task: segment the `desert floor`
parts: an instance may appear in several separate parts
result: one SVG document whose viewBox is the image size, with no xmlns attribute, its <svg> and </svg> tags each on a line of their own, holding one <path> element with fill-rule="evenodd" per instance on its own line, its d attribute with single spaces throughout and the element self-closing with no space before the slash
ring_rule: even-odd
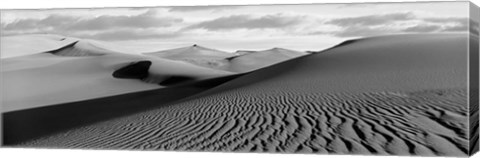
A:
<svg viewBox="0 0 480 158">
<path fill-rule="evenodd" d="M 469 116 L 467 78 L 467 34 L 432 34 L 428 35 L 398 35 L 366 38 L 345 42 L 325 51 L 306 55 L 294 55 L 290 60 L 277 60 L 271 64 L 248 64 L 249 59 L 239 65 L 250 65 L 245 69 L 241 66 L 231 69 L 233 62 L 226 66 L 205 66 L 205 62 L 184 65 L 181 76 L 193 71 L 192 81 L 172 86 L 164 85 L 159 89 L 152 89 L 145 85 L 145 80 L 140 80 L 129 73 L 124 74 L 131 78 L 114 83 L 120 85 L 133 82 L 138 91 L 92 99 L 88 93 L 70 93 L 75 97 L 81 95 L 80 99 L 72 103 L 65 103 L 55 100 L 56 105 L 3 113 L 11 123 L 11 134 L 19 131 L 46 128 L 45 132 L 7 145 L 17 147 L 121 149 L 136 150 L 224 151 L 229 152 L 280 152 L 338 154 L 417 155 L 466 156 L 469 152 Z M 83 76 L 95 77 L 121 67 L 111 64 L 102 69 L 87 67 Z M 129 88 L 115 85 L 106 79 L 101 79 L 97 84 L 111 83 L 107 87 L 116 92 Z M 162 62 L 163 58 L 143 56 L 134 60 L 150 60 L 153 64 Z M 20 72 L 12 69 L 10 73 L 24 74 L 33 70 L 24 69 Z M 162 82 L 167 79 L 156 76 L 149 82 Z M 149 73 L 165 74 L 159 67 L 154 71 L 150 69 Z M 29 123 L 40 122 L 38 126 L 28 127 Z M 81 62 L 104 63 L 85 59 Z M 52 116 L 42 121 L 34 118 Z M 179 75 L 168 72 L 169 77 Z M 63 92 L 59 90 L 50 92 L 57 94 Z M 172 61 L 171 65 L 184 63 Z M 70 84 L 70 80 L 64 80 L 65 85 Z M 68 117 L 63 121 L 57 116 Z M 110 55 L 123 59 L 122 55 Z M 90 68 L 99 71 L 92 74 Z M 28 119 L 29 113 L 36 116 Z M 69 116 L 59 115 L 62 111 Z M 52 125 L 44 126 L 50 120 Z M 83 118 L 87 121 L 77 121 Z"/>
</svg>

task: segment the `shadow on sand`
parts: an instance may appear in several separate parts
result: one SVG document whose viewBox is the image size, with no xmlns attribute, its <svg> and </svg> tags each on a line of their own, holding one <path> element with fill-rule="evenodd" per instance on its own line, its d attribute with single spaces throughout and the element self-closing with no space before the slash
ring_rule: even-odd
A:
<svg viewBox="0 0 480 158">
<path fill-rule="evenodd" d="M 67 103 L 11 112 L 2 113 L 3 121 L 3 146 L 12 146 L 19 143 L 56 133 L 64 130 L 81 126 L 113 118 L 127 115 L 142 111 L 167 105 L 173 102 L 178 101 L 211 88 L 229 81 L 241 75 L 234 75 L 224 77 L 216 78 L 180 85 L 159 89 L 113 96 L 90 100 Z"/>
</svg>

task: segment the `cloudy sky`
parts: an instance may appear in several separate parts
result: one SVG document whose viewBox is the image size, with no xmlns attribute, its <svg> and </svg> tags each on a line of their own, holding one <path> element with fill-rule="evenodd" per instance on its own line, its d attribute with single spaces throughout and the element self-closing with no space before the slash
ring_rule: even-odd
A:
<svg viewBox="0 0 480 158">
<path fill-rule="evenodd" d="M 1 10 L 1 36 L 8 36 L 45 33 L 107 41 L 120 46 L 128 50 L 144 52 L 180 47 L 196 44 L 227 51 L 244 50 L 259 50 L 279 47 L 297 50 L 321 50 L 348 39 L 371 36 L 392 34 L 411 33 L 466 32 L 468 23 L 468 2 L 438 2 L 436 3 L 375 3 L 353 4 L 278 5 L 244 6 L 211 6 L 177 7 L 135 8 L 77 9 L 33 10 Z"/>
</svg>

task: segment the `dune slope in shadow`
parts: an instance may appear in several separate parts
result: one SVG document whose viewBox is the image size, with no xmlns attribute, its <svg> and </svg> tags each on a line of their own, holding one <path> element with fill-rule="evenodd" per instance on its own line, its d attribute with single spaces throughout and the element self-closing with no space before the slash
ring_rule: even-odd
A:
<svg viewBox="0 0 480 158">
<path fill-rule="evenodd" d="M 350 154 L 466 156 L 469 150 L 468 145 L 467 120 L 468 116 L 467 95 L 467 34 L 432 34 L 430 35 L 401 35 L 367 38 L 333 48 L 324 52 L 301 57 L 252 72 L 170 106 L 162 107 L 85 126 L 19 144 L 19 146 L 73 148 L 94 148 L 152 150 L 229 151 L 246 152 L 284 152 Z"/>
<path fill-rule="evenodd" d="M 149 74 L 149 72 L 148 71 L 153 62 L 149 61 L 138 61 L 131 64 L 117 70 L 112 73 L 113 77 L 118 78 L 135 79 L 139 79 L 141 80 L 147 78 Z"/>
</svg>

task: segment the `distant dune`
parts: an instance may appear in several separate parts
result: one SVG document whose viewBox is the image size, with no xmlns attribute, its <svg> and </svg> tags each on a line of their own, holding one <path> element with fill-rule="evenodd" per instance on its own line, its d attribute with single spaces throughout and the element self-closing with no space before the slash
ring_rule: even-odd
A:
<svg viewBox="0 0 480 158">
<path fill-rule="evenodd" d="M 72 43 L 57 49 L 46 52 L 46 53 L 50 53 L 54 55 L 63 56 L 99 56 L 109 54 L 114 52 L 96 46 L 91 43 L 84 41 L 76 41 Z"/>
<path fill-rule="evenodd" d="M 18 56 L 29 55 L 47 51 L 53 50 L 71 43 L 76 41 L 78 39 L 72 38 L 67 38 L 63 36 L 55 35 L 24 35 L 20 36 L 9 36 L 1 37 L 2 45 L 0 48 L 1 58 L 5 58 Z"/>
<path fill-rule="evenodd" d="M 142 112 L 104 121 L 18 144 L 20 146 L 41 147 L 169 150 L 216 151 L 322 153 L 342 154 L 417 155 L 466 156 L 468 151 L 467 63 L 467 34 L 416 34 L 375 37 L 355 40 L 322 52 L 300 57 L 257 70 L 183 100 Z M 137 100 L 136 105 L 151 104 L 151 100 Z"/>
<path fill-rule="evenodd" d="M 50 105 L 84 100 L 129 93 L 161 88 L 168 86 L 212 78 L 225 76 L 234 74 L 229 72 L 202 67 L 187 63 L 159 58 L 152 58 L 148 56 L 126 54 L 108 50 L 99 46 L 94 42 L 87 40 L 76 39 L 58 48 L 23 56 L 2 59 L 2 69 L 1 73 L 2 79 L 2 111 L 6 112 Z M 144 77 L 139 78 L 126 75 L 135 75 L 123 70 L 127 67 L 132 67 L 131 64 L 140 61 L 147 61 L 151 63 L 148 67 L 142 67 L 145 72 Z M 33 38 L 37 41 L 42 41 L 45 43 L 54 43 L 51 45 L 60 45 L 50 40 L 60 40 L 56 37 L 44 36 L 25 36 L 23 41 L 28 41 Z M 188 80 L 176 81 L 172 82 L 171 80 L 176 78 L 188 78 Z M 31 49 L 37 51 L 45 49 L 43 48 L 35 49 Z M 33 44 L 27 47 L 35 47 L 38 45 Z"/>
<path fill-rule="evenodd" d="M 144 54 L 168 59 L 184 61 L 201 66 L 211 68 L 228 71 L 236 73 L 241 73 L 248 72 L 273 65 L 278 63 L 302 56 L 306 55 L 309 53 L 279 48 L 273 48 L 268 50 L 258 51 L 249 51 L 241 50 L 234 53 L 230 53 L 195 45 L 186 47 L 149 53 L 144 53 Z"/>
<path fill-rule="evenodd" d="M 154 56 L 169 59 L 184 61 L 195 64 L 201 66 L 212 68 L 220 69 L 224 69 L 228 64 L 226 58 L 234 56 L 236 54 L 221 51 L 219 50 L 212 49 L 197 45 L 192 45 L 192 46 L 173 49 L 167 50 L 157 51 L 159 52 L 143 53 L 147 55 Z"/>
</svg>

